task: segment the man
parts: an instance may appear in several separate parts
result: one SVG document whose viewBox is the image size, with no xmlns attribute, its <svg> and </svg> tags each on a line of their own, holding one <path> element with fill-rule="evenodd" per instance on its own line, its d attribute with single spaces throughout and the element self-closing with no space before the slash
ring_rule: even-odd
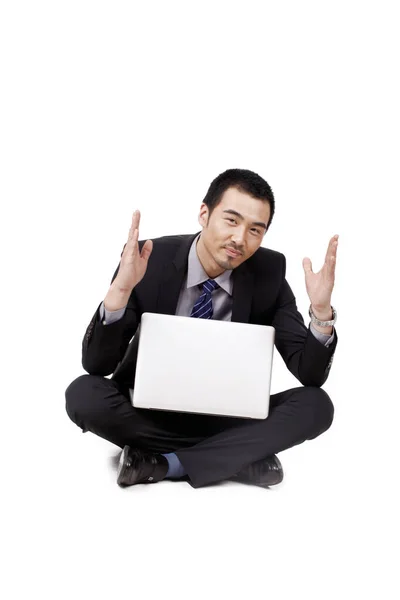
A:
<svg viewBox="0 0 400 600">
<path fill-rule="evenodd" d="M 90 431 L 123 448 L 120 458 L 117 481 L 120 486 L 159 481 L 165 478 L 186 480 L 195 488 L 226 479 L 263 486 L 273 485 L 282 481 L 283 471 L 277 453 L 318 436 L 329 428 L 333 420 L 334 408 L 328 395 L 321 388 L 328 376 L 337 342 L 335 329 L 336 313 L 331 304 L 338 240 L 338 235 L 331 238 L 321 272 L 313 273 L 310 258 L 302 259 L 312 322 L 307 330 L 285 275 L 286 263 L 284 254 L 260 247 L 274 215 L 275 202 L 271 187 L 257 174 L 249 170 L 231 169 L 221 174 L 212 182 L 201 206 L 198 220 L 203 230 L 195 234 L 170 236 L 139 242 L 140 211 L 134 211 L 129 235 L 106 297 L 96 311 L 86 331 L 82 346 L 82 366 L 89 373 L 74 380 L 66 390 L 66 409 L 69 416 L 83 431 Z M 129 388 L 133 388 L 138 345 L 136 334 L 143 312 L 150 312 L 269 325 L 275 327 L 275 344 L 286 365 L 302 386 L 271 395 L 269 416 L 265 419 L 256 420 L 134 408 L 130 401 Z M 246 361 L 246 349 L 238 347 L 229 350 L 241 353 Z"/>
</svg>

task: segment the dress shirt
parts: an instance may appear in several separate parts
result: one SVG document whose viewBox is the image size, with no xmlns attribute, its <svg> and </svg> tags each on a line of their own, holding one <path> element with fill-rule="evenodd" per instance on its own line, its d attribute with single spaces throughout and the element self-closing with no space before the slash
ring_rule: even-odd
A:
<svg viewBox="0 0 400 600">
<path fill-rule="evenodd" d="M 200 233 L 194 240 L 191 246 L 188 257 L 188 270 L 181 289 L 176 310 L 175 315 L 180 316 L 190 316 L 193 306 L 200 296 L 202 292 L 202 284 L 209 279 L 198 257 L 196 249 L 197 242 L 200 236 Z M 214 280 L 221 286 L 215 290 L 212 295 L 213 313 L 213 319 L 231 321 L 233 299 L 232 294 L 233 283 L 232 278 L 232 270 L 226 270 Z M 105 309 L 103 301 L 100 307 L 100 318 L 105 326 L 121 319 L 125 311 L 125 307 L 115 311 L 109 311 Z M 314 328 L 312 323 L 310 323 L 310 329 L 314 336 L 323 344 L 327 347 L 331 344 L 334 338 L 334 331 L 331 335 L 321 333 Z"/>
</svg>

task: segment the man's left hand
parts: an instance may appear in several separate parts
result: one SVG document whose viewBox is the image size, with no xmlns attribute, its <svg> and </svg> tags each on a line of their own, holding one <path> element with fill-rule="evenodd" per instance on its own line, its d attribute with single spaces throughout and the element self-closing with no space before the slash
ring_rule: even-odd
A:
<svg viewBox="0 0 400 600">
<path fill-rule="evenodd" d="M 338 235 L 334 235 L 331 239 L 329 243 L 323 267 L 317 274 L 313 272 L 310 258 L 307 257 L 303 259 L 303 266 L 305 274 L 306 288 L 313 308 L 318 311 L 322 311 L 329 310 L 331 306 L 331 297 L 334 284 L 336 260 L 338 241 Z"/>
</svg>

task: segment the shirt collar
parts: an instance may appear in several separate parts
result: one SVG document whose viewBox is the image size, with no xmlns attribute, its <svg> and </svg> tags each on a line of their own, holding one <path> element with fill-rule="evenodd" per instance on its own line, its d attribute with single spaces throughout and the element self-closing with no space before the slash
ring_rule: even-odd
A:
<svg viewBox="0 0 400 600">
<path fill-rule="evenodd" d="M 190 248 L 188 260 L 187 289 L 203 283 L 209 279 L 209 277 L 205 271 L 198 257 L 196 248 L 197 242 L 200 237 L 201 232 L 194 240 Z M 215 278 L 215 280 L 222 289 L 232 296 L 233 281 L 232 280 L 232 269 L 230 270 L 225 270 L 222 274 Z"/>
</svg>

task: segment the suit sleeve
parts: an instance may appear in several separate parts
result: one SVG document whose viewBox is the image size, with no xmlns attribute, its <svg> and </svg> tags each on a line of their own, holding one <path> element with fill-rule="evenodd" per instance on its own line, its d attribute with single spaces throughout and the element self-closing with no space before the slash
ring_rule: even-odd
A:
<svg viewBox="0 0 400 600">
<path fill-rule="evenodd" d="M 290 372 L 305 386 L 315 386 L 320 387 L 327 381 L 338 339 L 335 327 L 333 331 L 334 337 L 328 348 L 321 343 L 305 325 L 304 320 L 297 308 L 295 297 L 285 277 L 286 269 L 286 260 L 283 254 L 283 277 L 276 305 L 275 314 L 271 324 L 275 329 L 275 345 Z"/>
<path fill-rule="evenodd" d="M 113 373 L 118 364 L 122 359 L 132 338 L 137 330 L 141 316 L 136 296 L 134 289 L 130 296 L 129 300 L 122 317 L 116 321 L 108 324 L 103 324 L 101 317 L 100 310 L 103 302 L 100 303 L 87 328 L 82 343 L 82 366 L 89 374 L 105 376 Z M 119 270 L 120 262 L 111 280 L 111 284 L 114 280 Z M 141 251 L 141 245 L 145 242 L 139 242 L 139 248 Z"/>
</svg>

